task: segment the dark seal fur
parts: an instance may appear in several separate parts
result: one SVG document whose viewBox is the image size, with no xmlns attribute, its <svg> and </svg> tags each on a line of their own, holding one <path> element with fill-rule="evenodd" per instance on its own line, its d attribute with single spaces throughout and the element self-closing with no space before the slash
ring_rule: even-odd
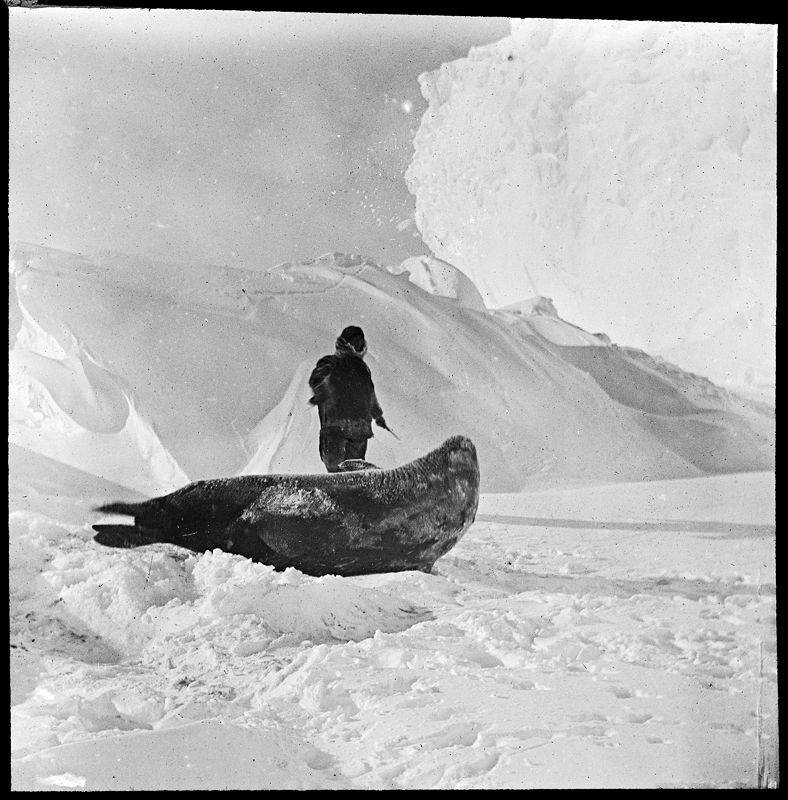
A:
<svg viewBox="0 0 788 800">
<path fill-rule="evenodd" d="M 451 549 L 474 521 L 479 498 L 479 468 L 475 447 L 468 438 L 456 435 L 428 454 L 405 465 L 389 470 L 365 468 L 326 474 L 241 476 L 196 481 L 170 494 L 139 503 L 111 503 L 95 510 L 107 513 L 134 516 L 134 525 L 95 525 L 97 543 L 115 547 L 133 547 L 166 541 L 200 553 L 217 548 L 283 569 L 291 566 L 311 575 L 353 575 L 406 570 L 430 571 L 436 560 Z"/>
</svg>

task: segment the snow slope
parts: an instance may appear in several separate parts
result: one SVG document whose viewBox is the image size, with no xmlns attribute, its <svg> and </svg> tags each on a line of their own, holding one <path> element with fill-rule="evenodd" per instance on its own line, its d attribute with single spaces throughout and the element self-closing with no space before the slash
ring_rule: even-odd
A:
<svg viewBox="0 0 788 800">
<path fill-rule="evenodd" d="M 430 294 L 456 299 L 464 307 L 483 312 L 486 308 L 482 298 L 473 282 L 463 273 L 448 263 L 429 256 L 416 256 L 406 259 L 398 265 L 386 266 L 387 271 L 393 274 L 400 274 L 407 273 L 409 280 Z"/>
<path fill-rule="evenodd" d="M 773 475 L 756 473 L 483 496 L 475 526 L 429 575 L 411 572 L 348 578 L 310 578 L 290 569 L 282 574 L 221 551 L 193 555 L 166 545 L 123 551 L 104 549 L 91 541 L 89 506 L 125 490 L 20 448 L 12 449 L 10 524 L 12 786 L 16 790 L 103 790 L 313 788 L 750 787 L 776 784 L 777 722 Z"/>
<path fill-rule="evenodd" d="M 138 412 L 117 376 L 101 368 L 86 350 L 66 329 L 61 330 L 68 349 L 64 350 L 57 338 L 47 333 L 19 304 L 23 322 L 9 355 L 9 442 L 76 467 L 89 463 L 90 471 L 98 475 L 111 474 L 120 483 L 145 492 L 158 492 L 163 487 L 175 489 L 189 480 L 161 443 L 150 425 Z"/>
<path fill-rule="evenodd" d="M 317 450 L 318 417 L 308 401 L 307 375 L 320 356 L 331 351 L 337 334 L 346 324 L 361 324 L 371 347 L 367 358 L 386 417 L 400 439 L 378 430 L 367 456 L 383 468 L 411 461 L 458 432 L 472 437 L 481 458 L 483 491 L 516 491 L 539 480 L 578 479 L 641 480 L 772 468 L 774 412 L 633 350 L 618 348 L 560 319 L 548 300 L 534 301 L 531 307 L 491 313 L 481 308 L 478 294 L 449 264 L 420 258 L 386 269 L 365 257 L 332 253 L 302 264 L 284 264 L 264 272 L 149 262 L 113 254 L 76 255 L 32 245 L 18 245 L 11 256 L 10 440 L 22 447 L 139 491 L 164 492 L 189 480 L 248 472 L 322 472 Z"/>
<path fill-rule="evenodd" d="M 776 192 L 776 25 L 551 19 L 512 20 L 512 35 L 420 76 L 421 91 L 429 103 L 414 141 L 415 153 L 405 178 L 416 199 L 416 225 L 433 253 L 458 267 L 476 284 L 489 307 L 500 307 L 536 293 L 553 297 L 567 317 L 587 330 L 608 332 L 614 340 L 645 349 L 725 384 L 742 384 L 753 370 L 756 382 L 771 382 L 775 368 Z"/>
</svg>

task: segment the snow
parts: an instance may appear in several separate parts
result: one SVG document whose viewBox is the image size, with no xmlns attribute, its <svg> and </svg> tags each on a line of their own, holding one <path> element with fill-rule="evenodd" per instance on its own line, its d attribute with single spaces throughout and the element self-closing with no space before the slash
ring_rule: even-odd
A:
<svg viewBox="0 0 788 800">
<path fill-rule="evenodd" d="M 499 314 L 502 318 L 519 322 L 522 327 L 556 345 L 585 347 L 586 346 L 601 347 L 606 343 L 596 335 L 590 334 L 582 329 L 563 320 L 559 316 L 551 298 L 534 297 L 508 306 L 500 310 Z"/>
<path fill-rule="evenodd" d="M 10 442 L 145 494 L 165 493 L 192 480 L 235 474 L 323 472 L 317 445 L 319 422 L 308 400 L 307 376 L 319 357 L 332 351 L 337 334 L 348 324 L 361 324 L 369 342 L 368 362 L 387 421 L 399 438 L 379 429 L 369 445 L 368 459 L 384 469 L 408 463 L 457 433 L 471 437 L 480 453 L 482 491 L 518 491 L 540 479 L 640 480 L 772 468 L 774 409 L 729 392 L 639 351 L 617 347 L 559 317 L 554 305 L 543 297 L 497 312 L 484 310 L 452 265 L 416 259 L 385 268 L 364 255 L 329 253 L 305 263 L 286 263 L 265 271 L 147 261 L 110 253 L 74 254 L 34 245 L 15 245 L 11 255 L 10 310 Z"/>
<path fill-rule="evenodd" d="M 775 785 L 777 743 L 773 446 L 774 409 L 562 319 L 550 298 L 537 297 L 488 312 L 450 263 L 420 259 L 384 268 L 365 256 L 334 253 L 260 272 L 145 262 L 115 254 L 75 254 L 21 244 L 12 250 L 10 295 L 9 540 L 13 789 L 21 790 L 332 788 L 475 788 Z M 401 439 L 374 437 L 367 456 L 383 468 L 414 459 L 451 434 L 466 432 L 479 448 L 483 491 L 475 524 L 429 574 L 413 572 L 314 578 L 291 569 L 282 572 L 218 550 L 195 554 L 165 543 L 131 550 L 105 549 L 92 540 L 95 505 L 157 494 L 200 477 L 265 472 L 319 472 L 316 413 L 308 404 L 307 372 L 349 321 L 365 326 L 378 396 Z"/>
<path fill-rule="evenodd" d="M 776 29 L 774 25 L 592 20 L 513 19 L 511 35 L 419 77 L 422 93 L 429 104 L 414 140 L 415 153 L 405 177 L 416 200 L 416 226 L 435 256 L 453 264 L 471 278 L 489 307 L 500 307 L 537 293 L 554 298 L 565 316 L 586 330 L 607 332 L 615 341 L 642 349 L 727 385 L 742 385 L 748 370 L 754 370 L 756 383 L 772 383 L 775 365 L 776 195 Z"/>
<path fill-rule="evenodd" d="M 512 35 L 419 78 L 429 106 L 421 121 L 406 182 L 417 201 L 413 222 L 433 253 L 383 265 L 360 253 L 328 252 L 312 259 L 246 268 L 159 261 L 113 252 L 67 252 L 38 244 L 12 243 L 9 261 L 9 540 L 11 780 L 15 791 L 777 787 L 778 763 L 774 448 L 775 26 L 554 20 L 512 21 Z M 234 475 L 320 473 L 317 412 L 309 403 L 308 374 L 348 323 L 363 326 L 378 397 L 397 438 L 377 429 L 366 457 L 384 470 L 414 460 L 453 435 L 468 435 L 478 450 L 482 492 L 475 522 L 431 571 L 313 577 L 214 549 L 196 553 L 168 544 L 116 550 L 93 541 L 97 506 L 161 495 L 194 480 Z M 259 501 L 295 513 L 302 497 L 274 490 Z M 410 114 L 410 99 L 385 98 Z"/>
<path fill-rule="evenodd" d="M 485 311 L 484 301 L 475 286 L 470 279 L 452 265 L 438 259 L 427 256 L 415 256 L 404 260 L 398 265 L 388 266 L 388 271 L 394 274 L 400 274 L 407 273 L 410 281 L 428 293 L 457 300 L 464 307 L 480 311 Z"/>
<path fill-rule="evenodd" d="M 76 467 L 87 462 L 96 474 L 113 473 L 119 482 L 143 492 L 155 492 L 165 487 L 175 489 L 187 482 L 186 475 L 163 447 L 151 426 L 138 412 L 117 378 L 100 367 L 67 329 L 61 331 L 66 349 L 29 314 L 20 295 L 17 301 L 23 319 L 14 344 L 9 353 L 9 442 Z"/>
<path fill-rule="evenodd" d="M 14 790 L 121 790 L 261 788 L 457 788 L 751 786 L 773 779 L 777 763 L 774 475 L 762 472 L 636 483 L 600 484 L 483 495 L 475 525 L 429 575 L 415 572 L 315 579 L 291 569 L 281 572 L 217 550 L 195 555 L 166 544 L 125 551 L 104 549 L 91 541 L 91 506 L 122 489 L 18 447 L 13 453 L 9 498 L 12 673 L 12 778 Z"/>
</svg>

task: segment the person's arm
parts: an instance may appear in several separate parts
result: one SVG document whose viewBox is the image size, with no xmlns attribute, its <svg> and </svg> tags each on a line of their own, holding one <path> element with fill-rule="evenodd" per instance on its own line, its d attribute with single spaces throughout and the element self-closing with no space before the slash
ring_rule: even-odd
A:
<svg viewBox="0 0 788 800">
<path fill-rule="evenodd" d="M 382 409 L 377 399 L 373 384 L 372 391 L 372 399 L 371 412 L 373 418 L 380 427 L 386 428 L 385 422 Z"/>
<path fill-rule="evenodd" d="M 374 385 L 372 385 L 372 403 L 371 410 L 372 416 L 378 426 L 388 431 L 397 438 L 399 438 L 388 426 L 383 415 L 383 412 L 375 394 Z"/>
<path fill-rule="evenodd" d="M 313 394 L 309 401 L 312 405 L 318 405 L 325 399 L 326 389 L 325 382 L 332 370 L 334 360 L 333 356 L 329 355 L 320 358 L 317 363 L 310 376 L 308 382 Z"/>
</svg>

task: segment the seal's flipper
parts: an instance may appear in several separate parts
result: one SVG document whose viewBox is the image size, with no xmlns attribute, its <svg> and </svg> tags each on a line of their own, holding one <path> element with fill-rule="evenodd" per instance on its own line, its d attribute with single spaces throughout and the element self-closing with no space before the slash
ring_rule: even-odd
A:
<svg viewBox="0 0 788 800">
<path fill-rule="evenodd" d="M 93 524 L 93 529 L 97 532 L 93 540 L 104 546 L 128 549 L 160 542 L 161 538 L 153 534 L 143 532 L 131 525 L 109 524 Z"/>
</svg>

